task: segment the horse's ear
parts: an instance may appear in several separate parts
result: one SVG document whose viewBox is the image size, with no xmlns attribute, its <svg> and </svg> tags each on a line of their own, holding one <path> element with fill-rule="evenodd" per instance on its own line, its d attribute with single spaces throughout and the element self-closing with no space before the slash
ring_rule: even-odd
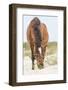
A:
<svg viewBox="0 0 68 90">
<path fill-rule="evenodd" d="M 34 20 L 38 26 L 39 24 L 40 26 L 40 21 L 38 17 L 35 17 Z"/>
<path fill-rule="evenodd" d="M 41 22 L 40 22 L 39 18 L 35 17 L 36 18 L 32 18 L 34 19 L 30 22 L 32 26 L 36 25 L 40 25 Z"/>
</svg>

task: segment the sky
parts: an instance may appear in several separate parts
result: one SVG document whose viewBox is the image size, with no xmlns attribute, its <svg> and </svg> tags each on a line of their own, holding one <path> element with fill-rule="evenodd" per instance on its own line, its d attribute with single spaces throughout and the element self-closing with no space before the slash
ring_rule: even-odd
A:
<svg viewBox="0 0 68 90">
<path fill-rule="evenodd" d="M 21 16 L 23 17 L 23 22 L 24 26 L 22 27 L 23 29 L 24 42 L 27 42 L 27 36 L 26 35 L 27 29 L 29 25 L 29 24 L 34 17 L 38 17 L 42 23 L 46 24 L 49 35 L 49 42 L 57 41 L 56 42 L 58 41 L 58 17 L 56 16 L 45 16 L 47 15 L 43 16 L 36 16 L 26 15 Z"/>
</svg>

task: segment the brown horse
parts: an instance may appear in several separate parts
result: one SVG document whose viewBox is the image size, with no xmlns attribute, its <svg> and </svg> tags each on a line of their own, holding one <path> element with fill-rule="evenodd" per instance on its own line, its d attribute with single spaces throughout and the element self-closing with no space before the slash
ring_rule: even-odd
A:
<svg viewBox="0 0 68 90">
<path fill-rule="evenodd" d="M 27 39 L 31 49 L 32 59 L 32 69 L 34 69 L 34 61 L 36 58 L 37 61 L 37 65 L 39 69 L 40 67 L 40 69 L 44 67 L 44 58 L 46 50 L 46 48 L 48 44 L 48 33 L 46 25 L 40 22 L 40 21 L 36 16 L 30 23 L 27 30 Z"/>
</svg>

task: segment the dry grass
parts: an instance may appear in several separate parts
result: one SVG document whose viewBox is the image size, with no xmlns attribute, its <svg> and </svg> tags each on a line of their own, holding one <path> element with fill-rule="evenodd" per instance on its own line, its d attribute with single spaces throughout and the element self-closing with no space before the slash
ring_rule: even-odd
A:
<svg viewBox="0 0 68 90">
<path fill-rule="evenodd" d="M 49 42 L 48 44 L 47 57 L 47 61 L 49 65 L 52 65 L 57 64 L 57 42 Z M 24 52 L 24 57 L 25 57 L 29 56 L 27 57 L 31 58 L 31 51 L 29 45 L 26 43 L 23 44 Z"/>
</svg>

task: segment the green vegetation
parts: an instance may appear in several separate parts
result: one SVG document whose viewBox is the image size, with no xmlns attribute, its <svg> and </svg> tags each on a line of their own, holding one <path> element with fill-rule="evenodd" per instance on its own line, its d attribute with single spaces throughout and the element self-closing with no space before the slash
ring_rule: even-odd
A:
<svg viewBox="0 0 68 90">
<path fill-rule="evenodd" d="M 53 65 L 57 64 L 57 42 L 49 42 L 48 44 L 47 53 L 47 57 L 48 55 L 47 60 L 47 61 L 49 65 Z M 23 45 L 24 51 L 24 57 L 29 56 L 31 59 L 31 52 L 29 44 L 25 42 Z"/>
<path fill-rule="evenodd" d="M 23 44 L 23 48 L 28 51 L 29 49 L 30 51 L 30 47 L 28 43 L 26 42 L 24 43 Z"/>
<path fill-rule="evenodd" d="M 47 54 L 50 55 L 56 53 L 57 49 L 57 42 L 49 42 L 48 45 L 48 50 Z M 31 53 L 29 44 L 25 42 L 23 45 L 24 51 L 24 55 L 26 56 L 30 56 L 30 52 Z"/>
<path fill-rule="evenodd" d="M 28 43 L 24 42 L 26 43 L 23 43 L 24 52 L 24 56 L 29 56 L 30 58 L 31 52 L 30 47 Z"/>
<path fill-rule="evenodd" d="M 48 55 L 55 54 L 57 50 L 57 42 L 49 42 L 48 45 L 48 52 L 47 53 Z"/>
</svg>

